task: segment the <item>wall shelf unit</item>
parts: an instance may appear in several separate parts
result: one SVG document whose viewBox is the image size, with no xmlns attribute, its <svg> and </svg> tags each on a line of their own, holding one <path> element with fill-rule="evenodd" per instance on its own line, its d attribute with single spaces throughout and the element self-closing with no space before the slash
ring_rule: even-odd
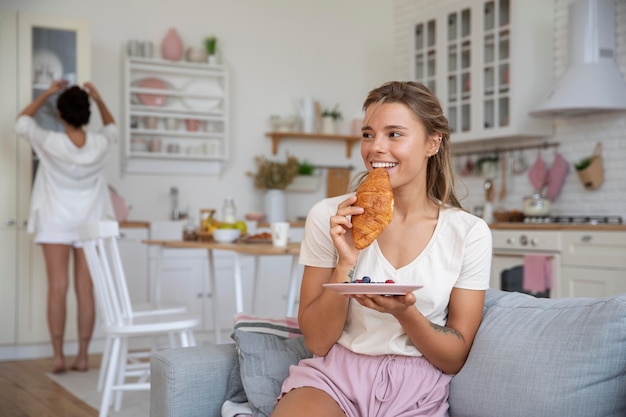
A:
<svg viewBox="0 0 626 417">
<path fill-rule="evenodd" d="M 219 173 L 223 162 L 228 158 L 228 74 L 224 66 L 180 61 L 131 57 L 126 56 L 125 63 L 124 102 L 125 106 L 124 171 L 128 173 L 159 173 L 202 174 Z"/>
<path fill-rule="evenodd" d="M 333 135 L 314 133 L 290 132 L 269 132 L 265 135 L 272 139 L 272 154 L 275 155 L 278 153 L 278 147 L 281 140 L 288 139 L 307 139 L 320 140 L 343 141 L 346 145 L 346 158 L 351 158 L 353 144 L 360 141 L 362 137 L 350 135 L 334 134 Z"/>
</svg>

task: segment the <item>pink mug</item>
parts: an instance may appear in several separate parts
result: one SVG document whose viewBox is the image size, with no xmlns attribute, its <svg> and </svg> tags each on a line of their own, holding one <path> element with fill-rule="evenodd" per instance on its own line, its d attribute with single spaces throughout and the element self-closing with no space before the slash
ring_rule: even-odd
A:
<svg viewBox="0 0 626 417">
<path fill-rule="evenodd" d="M 186 128 L 189 131 L 197 131 L 199 127 L 199 121 L 195 119 L 187 119 L 185 120 Z"/>
</svg>

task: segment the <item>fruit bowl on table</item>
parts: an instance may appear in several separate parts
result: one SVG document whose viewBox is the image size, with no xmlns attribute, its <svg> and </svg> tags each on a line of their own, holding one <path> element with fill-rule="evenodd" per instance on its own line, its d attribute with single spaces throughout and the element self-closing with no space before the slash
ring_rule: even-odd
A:
<svg viewBox="0 0 626 417">
<path fill-rule="evenodd" d="M 216 229 L 212 231 L 212 236 L 215 241 L 221 243 L 231 243 L 236 241 L 241 235 L 241 230 L 237 229 Z"/>
</svg>

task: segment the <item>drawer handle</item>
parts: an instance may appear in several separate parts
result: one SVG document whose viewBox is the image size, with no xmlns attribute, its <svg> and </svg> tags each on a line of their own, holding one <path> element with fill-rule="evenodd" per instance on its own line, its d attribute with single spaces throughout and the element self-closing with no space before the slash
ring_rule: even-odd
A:
<svg viewBox="0 0 626 417">
<path fill-rule="evenodd" d="M 584 235 L 581 237 L 581 241 L 587 243 L 591 242 L 593 237 L 590 235 Z"/>
</svg>

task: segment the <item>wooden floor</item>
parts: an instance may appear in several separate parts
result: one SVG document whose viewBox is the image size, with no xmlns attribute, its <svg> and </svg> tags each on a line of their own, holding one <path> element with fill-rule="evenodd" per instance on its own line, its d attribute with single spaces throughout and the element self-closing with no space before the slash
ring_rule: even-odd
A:
<svg viewBox="0 0 626 417">
<path fill-rule="evenodd" d="M 6 417 L 98 417 L 98 412 L 73 396 L 46 376 L 52 366 L 52 359 L 45 359 L 5 362 L 0 361 L 0 416 Z M 98 368 L 100 363 L 100 355 L 91 355 L 90 360 L 90 368 Z M 75 359 L 69 356 L 66 360 L 68 366 Z"/>
</svg>

